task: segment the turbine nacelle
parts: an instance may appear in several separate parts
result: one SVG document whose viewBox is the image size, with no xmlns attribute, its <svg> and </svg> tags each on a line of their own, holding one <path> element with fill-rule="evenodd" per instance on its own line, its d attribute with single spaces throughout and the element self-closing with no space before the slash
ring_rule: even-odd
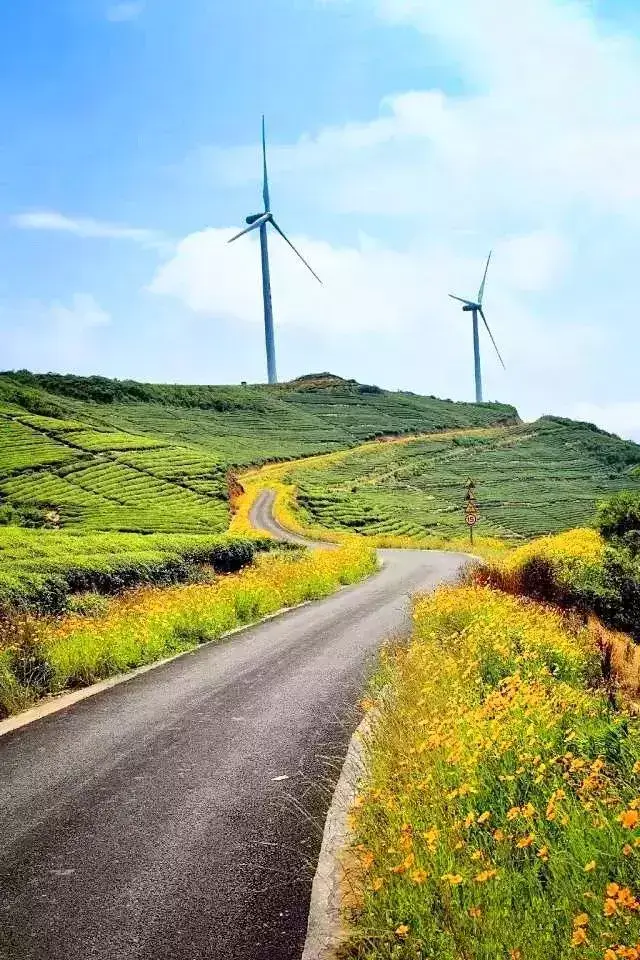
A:
<svg viewBox="0 0 640 960">
<path fill-rule="evenodd" d="M 258 213 L 246 217 L 245 221 L 248 225 L 252 225 L 258 220 L 266 215 L 263 213 Z"/>
</svg>

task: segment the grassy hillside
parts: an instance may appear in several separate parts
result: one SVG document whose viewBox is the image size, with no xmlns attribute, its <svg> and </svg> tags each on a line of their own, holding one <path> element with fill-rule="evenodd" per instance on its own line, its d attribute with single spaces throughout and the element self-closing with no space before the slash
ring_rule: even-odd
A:
<svg viewBox="0 0 640 960">
<path fill-rule="evenodd" d="M 110 555 L 143 557 L 149 551 L 155 566 L 160 552 L 171 562 L 195 549 L 189 537 L 210 537 L 227 529 L 229 518 L 227 474 L 230 468 L 342 449 L 376 436 L 516 421 L 515 408 L 496 404 L 473 405 L 386 391 L 323 374 L 276 386 L 172 386 L 21 372 L 0 375 L 0 550 L 5 561 L 0 572 L 0 602 L 8 590 L 12 596 L 67 569 L 66 582 L 75 582 L 77 569 L 84 584 L 93 565 L 100 572 Z M 156 535 L 147 552 L 140 535 Z M 15 527 L 30 528 L 15 536 Z"/>
<path fill-rule="evenodd" d="M 640 489 L 640 447 L 585 424 L 549 417 L 532 424 L 424 439 L 406 444 L 381 445 L 353 451 L 322 468 L 298 466 L 288 475 L 298 489 L 298 503 L 313 522 L 333 529 L 350 529 L 369 534 L 393 534 L 413 536 L 460 534 L 464 530 L 463 507 L 466 480 L 475 478 L 482 521 L 481 532 L 509 538 L 554 532 L 590 523 L 598 500 L 622 488 Z"/>
<path fill-rule="evenodd" d="M 226 475 L 229 468 L 345 448 L 377 435 L 489 424 L 517 417 L 514 408 L 489 404 L 479 406 L 392 393 L 332 378 L 321 380 L 308 378 L 280 387 L 175 387 L 25 373 L 0 376 L 0 497 L 6 506 L 26 512 L 34 508 L 50 514 L 54 525 L 81 530 L 199 533 L 225 530 L 228 520 Z"/>
</svg>

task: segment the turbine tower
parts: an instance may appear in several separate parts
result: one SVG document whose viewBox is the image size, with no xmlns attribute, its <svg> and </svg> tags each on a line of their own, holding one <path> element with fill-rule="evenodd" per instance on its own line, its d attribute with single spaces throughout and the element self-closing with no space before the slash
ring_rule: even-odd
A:
<svg viewBox="0 0 640 960">
<path fill-rule="evenodd" d="M 490 252 L 485 269 L 483 279 L 479 291 L 477 301 L 470 301 L 450 294 L 451 298 L 463 303 L 463 312 L 471 312 L 473 317 L 473 333 L 476 403 L 483 403 L 483 398 L 481 364 L 478 313 L 481 316 L 501 364 L 505 370 L 505 365 L 487 321 L 483 309 L 483 301 L 487 275 L 491 259 L 492 252 Z"/>
<path fill-rule="evenodd" d="M 269 384 L 277 383 L 277 373 L 271 289 L 267 229 L 269 224 L 275 229 L 291 248 L 319 283 L 322 282 L 304 258 L 284 233 L 275 220 L 271 211 L 268 177 L 266 146 L 265 119 L 263 115 L 262 120 L 263 189 L 264 212 L 248 216 L 245 221 L 249 226 L 227 242 L 231 243 L 255 229 L 259 229 L 260 239 L 264 316 L 268 379 Z"/>
</svg>

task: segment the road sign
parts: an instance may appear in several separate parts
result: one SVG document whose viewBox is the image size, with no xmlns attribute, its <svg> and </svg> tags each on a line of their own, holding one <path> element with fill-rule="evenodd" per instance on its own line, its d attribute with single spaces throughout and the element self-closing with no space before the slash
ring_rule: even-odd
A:
<svg viewBox="0 0 640 960">
<path fill-rule="evenodd" d="M 478 511 L 477 503 L 475 501 L 465 504 L 465 513 L 468 515 L 472 514 L 476 514 Z"/>
<path fill-rule="evenodd" d="M 466 523 L 471 527 L 475 526 L 478 522 L 478 515 L 474 513 L 472 515 L 471 513 L 466 515 Z"/>
</svg>

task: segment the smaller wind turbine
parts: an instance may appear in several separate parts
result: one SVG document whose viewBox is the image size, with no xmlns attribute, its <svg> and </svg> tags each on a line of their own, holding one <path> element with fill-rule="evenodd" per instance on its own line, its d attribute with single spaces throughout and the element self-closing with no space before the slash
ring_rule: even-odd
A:
<svg viewBox="0 0 640 960">
<path fill-rule="evenodd" d="M 463 303 L 463 312 L 472 312 L 473 318 L 473 333 L 475 374 L 476 402 L 483 403 L 483 397 L 478 314 L 481 316 L 501 364 L 505 370 L 505 365 L 483 311 L 483 300 L 487 276 L 492 254 L 490 251 L 479 291 L 477 301 L 467 300 L 451 294 L 451 298 Z"/>
<path fill-rule="evenodd" d="M 291 248 L 319 283 L 323 283 L 297 249 L 284 233 L 275 220 L 271 211 L 268 178 L 266 145 L 265 120 L 263 115 L 262 120 L 263 189 L 264 212 L 247 216 L 246 223 L 250 225 L 227 242 L 231 243 L 255 229 L 259 229 L 260 235 L 265 335 L 267 361 L 268 381 L 270 385 L 277 383 L 277 375 L 270 272 L 268 250 L 267 227 L 270 223 Z"/>
</svg>

